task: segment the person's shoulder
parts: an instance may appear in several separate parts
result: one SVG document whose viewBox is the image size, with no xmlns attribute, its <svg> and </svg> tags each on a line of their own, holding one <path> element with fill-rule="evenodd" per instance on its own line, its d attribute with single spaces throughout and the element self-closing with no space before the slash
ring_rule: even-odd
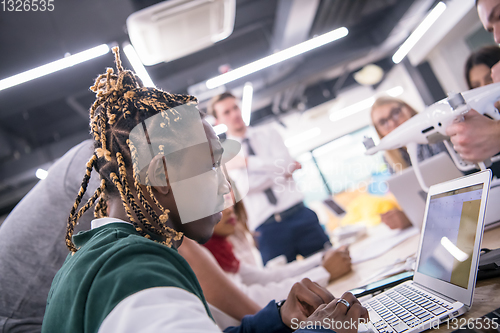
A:
<svg viewBox="0 0 500 333">
<path fill-rule="evenodd" d="M 142 291 L 154 288 L 175 288 L 184 290 L 203 300 L 203 295 L 195 276 L 185 260 L 175 250 L 164 245 L 145 238 L 122 226 L 114 225 L 94 236 L 91 241 L 83 246 L 64 266 L 65 285 L 59 285 L 58 297 L 70 290 L 78 290 L 80 296 L 85 298 L 84 303 L 85 308 L 90 309 L 96 315 L 88 325 L 97 328 L 111 311 L 121 302 L 128 297 Z"/>
<path fill-rule="evenodd" d="M 93 243 L 93 246 L 86 250 L 87 254 L 92 256 L 91 252 L 98 249 L 100 245 L 105 245 L 111 238 L 115 237 L 119 238 L 99 255 L 95 268 L 99 271 L 95 278 L 101 281 L 105 286 L 108 282 L 112 284 L 122 282 L 124 286 L 130 283 L 135 284 L 139 290 L 154 287 L 178 287 L 193 292 L 197 289 L 194 274 L 185 259 L 174 249 L 136 234 L 131 233 L 127 235 L 123 236 L 124 231 L 118 230 L 108 232 L 106 241 Z M 112 277 L 110 281 L 108 277 Z"/>
<path fill-rule="evenodd" d="M 159 255 L 158 260 L 171 262 L 171 258 L 177 260 L 182 258 L 176 250 L 161 243 L 160 242 L 151 240 L 136 233 L 132 233 L 127 231 L 123 231 L 118 229 L 112 229 L 107 232 L 113 235 L 110 237 L 117 237 L 119 238 L 113 246 L 113 251 L 116 256 L 126 256 L 130 258 L 130 260 L 140 260 L 140 257 L 147 254 L 152 255 L 157 254 Z"/>
<path fill-rule="evenodd" d="M 281 136 L 278 131 L 274 126 L 266 125 L 268 126 L 249 127 L 248 130 L 250 135 L 253 136 L 257 136 L 263 138 L 274 138 L 278 137 L 281 138 Z"/>
<path fill-rule="evenodd" d="M 154 263 L 162 262 L 165 263 L 180 261 L 182 258 L 177 251 L 162 244 L 142 236 L 134 230 L 132 225 L 121 223 L 112 223 L 105 226 L 94 229 L 77 234 L 74 239 L 76 245 L 82 247 L 81 256 L 86 255 L 94 256 L 98 255 L 102 261 L 119 261 L 123 260 L 127 262 L 141 261 L 144 256 L 156 256 Z"/>
<path fill-rule="evenodd" d="M 64 190 L 68 197 L 75 197 L 80 188 L 82 179 L 85 173 L 86 165 L 93 153 L 93 143 L 90 139 L 82 142 L 70 150 L 58 161 L 57 172 L 52 172 L 52 177 L 61 177 L 62 174 Z M 92 171 L 92 175 L 87 186 L 87 190 L 84 196 L 84 200 L 92 195 L 92 194 L 99 185 L 99 177 L 95 171 Z M 51 172 L 49 170 L 49 176 L 51 176 Z"/>
<path fill-rule="evenodd" d="M 179 253 L 174 249 L 163 244 L 157 241 L 152 240 L 142 236 L 138 234 L 132 234 L 125 238 L 120 240 L 118 244 L 121 251 L 126 249 L 134 252 L 135 253 L 150 252 L 152 253 L 157 252 L 168 257 L 180 257 Z"/>
<path fill-rule="evenodd" d="M 78 168 L 78 171 L 82 171 L 85 169 L 85 165 L 92 155 L 93 151 L 93 143 L 91 139 L 89 139 L 81 142 L 70 149 L 53 164 L 49 170 L 58 170 L 58 172 L 69 170 L 71 172 L 74 167 L 75 163 L 79 165 L 79 164 L 83 164 Z M 60 173 L 58 176 L 60 177 Z M 70 167 L 73 166 L 73 168 Z"/>
</svg>

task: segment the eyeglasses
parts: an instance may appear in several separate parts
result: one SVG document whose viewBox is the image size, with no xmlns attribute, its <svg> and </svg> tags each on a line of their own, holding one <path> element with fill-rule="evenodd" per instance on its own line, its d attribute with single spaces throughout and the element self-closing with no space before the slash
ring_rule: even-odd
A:
<svg viewBox="0 0 500 333">
<path fill-rule="evenodd" d="M 402 107 L 403 106 L 393 107 L 388 117 L 386 118 L 382 118 L 378 120 L 377 125 L 381 128 L 388 129 L 389 125 L 389 121 L 391 120 L 396 123 L 401 117 L 402 113 Z"/>
</svg>

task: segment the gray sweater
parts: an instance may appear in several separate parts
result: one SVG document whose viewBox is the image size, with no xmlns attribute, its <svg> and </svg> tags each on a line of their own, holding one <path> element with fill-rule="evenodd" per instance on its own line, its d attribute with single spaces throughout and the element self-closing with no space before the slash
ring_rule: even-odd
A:
<svg viewBox="0 0 500 333">
<path fill-rule="evenodd" d="M 92 140 L 87 140 L 71 149 L 52 166 L 46 179 L 40 181 L 22 200 L 9 215 L 0 227 L 0 333 L 15 332 L 40 332 L 48 294 L 53 278 L 62 265 L 68 253 L 64 240 L 68 216 L 76 197 L 85 172 L 85 167 L 92 154 Z M 75 231 L 90 230 L 90 222 L 93 217 L 93 208 L 80 219 L 81 220 Z M 99 176 L 94 170 L 87 192 L 82 201 L 86 202 L 99 184 Z"/>
</svg>

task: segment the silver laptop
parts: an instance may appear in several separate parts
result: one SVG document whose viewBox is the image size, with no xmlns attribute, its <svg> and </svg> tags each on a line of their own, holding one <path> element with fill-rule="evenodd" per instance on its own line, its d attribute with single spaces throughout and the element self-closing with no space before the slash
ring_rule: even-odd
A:
<svg viewBox="0 0 500 333">
<path fill-rule="evenodd" d="M 456 317 L 468 311 L 472 304 L 479 258 L 480 247 L 484 226 L 484 218 L 492 171 L 486 170 L 475 174 L 432 186 L 428 193 L 425 210 L 425 216 L 413 280 L 398 285 L 364 302 L 370 314 L 370 321 L 367 328 L 375 332 L 384 333 L 407 333 L 420 332 L 438 325 L 450 318 Z"/>
<path fill-rule="evenodd" d="M 418 182 L 412 167 L 409 167 L 391 177 L 387 181 L 389 189 L 395 196 L 399 204 L 413 225 L 417 227 L 421 227 L 424 215 L 427 193 L 423 191 Z M 425 182 L 429 186 L 464 176 L 457 168 L 447 153 L 443 152 L 428 159 L 420 163 L 420 168 Z"/>
</svg>

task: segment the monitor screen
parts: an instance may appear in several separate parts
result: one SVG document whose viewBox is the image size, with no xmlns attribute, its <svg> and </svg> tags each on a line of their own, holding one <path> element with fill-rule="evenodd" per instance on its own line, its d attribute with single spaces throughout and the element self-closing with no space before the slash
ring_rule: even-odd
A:
<svg viewBox="0 0 500 333">
<path fill-rule="evenodd" d="M 419 263 L 417 268 L 418 272 L 444 281 L 466 289 L 467 290 L 474 246 L 484 184 L 474 185 L 431 196 L 430 200 L 422 243 Z"/>
</svg>

